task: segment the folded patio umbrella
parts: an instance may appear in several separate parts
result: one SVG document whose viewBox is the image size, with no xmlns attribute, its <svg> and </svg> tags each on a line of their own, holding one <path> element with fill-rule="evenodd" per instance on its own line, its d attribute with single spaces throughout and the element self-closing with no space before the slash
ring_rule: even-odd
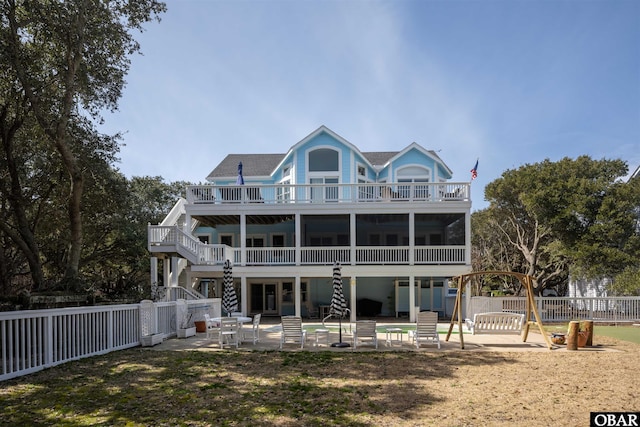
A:
<svg viewBox="0 0 640 427">
<path fill-rule="evenodd" d="M 330 314 L 337 316 L 339 320 L 339 342 L 331 345 L 333 347 L 348 347 L 351 346 L 347 343 L 342 342 L 342 333 L 341 320 L 347 311 L 347 305 L 344 297 L 341 274 L 341 268 L 340 263 L 336 261 L 333 267 L 333 293 L 330 305 Z"/>
<path fill-rule="evenodd" d="M 239 162 L 238 167 L 238 174 L 237 178 L 236 185 L 244 185 L 243 170 L 243 166 L 242 162 Z"/>
<path fill-rule="evenodd" d="M 222 307 L 225 312 L 229 315 L 233 312 L 238 310 L 238 304 L 237 297 L 234 286 L 233 281 L 233 277 L 231 264 L 229 260 L 226 260 L 223 267 L 223 290 Z"/>
</svg>

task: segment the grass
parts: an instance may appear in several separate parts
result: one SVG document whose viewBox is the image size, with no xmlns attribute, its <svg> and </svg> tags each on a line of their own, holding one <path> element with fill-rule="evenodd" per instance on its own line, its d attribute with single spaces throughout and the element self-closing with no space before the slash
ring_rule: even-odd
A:
<svg viewBox="0 0 640 427">
<path fill-rule="evenodd" d="M 594 328 L 594 335 L 602 335 L 613 338 L 634 343 L 636 344 L 640 344 L 640 327 L 632 326 L 599 326 L 597 324 Z"/>
<path fill-rule="evenodd" d="M 597 325 L 594 325 L 594 336 L 604 336 L 637 344 L 640 344 L 640 327 L 624 325 L 625 326 L 619 326 Z M 568 328 L 568 323 L 558 324 L 545 325 L 545 329 L 549 332 L 567 332 Z"/>
<path fill-rule="evenodd" d="M 23 377 L 3 382 L 0 388 L 0 426 L 193 426 L 394 426 L 531 425 L 588 425 L 589 410 L 635 410 L 639 396 L 636 385 L 640 378 L 637 366 L 640 352 L 638 346 L 610 341 L 609 345 L 621 351 L 614 352 L 473 352 L 469 351 L 425 352 L 233 351 L 165 351 L 135 348 L 71 362 Z M 606 364 L 607 376 L 601 376 L 601 367 Z M 526 394 L 521 393 L 526 381 Z"/>
</svg>

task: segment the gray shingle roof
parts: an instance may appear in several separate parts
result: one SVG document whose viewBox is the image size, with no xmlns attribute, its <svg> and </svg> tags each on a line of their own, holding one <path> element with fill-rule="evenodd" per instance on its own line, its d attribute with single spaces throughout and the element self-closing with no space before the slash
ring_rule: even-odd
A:
<svg viewBox="0 0 640 427">
<path fill-rule="evenodd" d="M 362 152 L 362 155 L 374 166 L 382 166 L 386 164 L 390 159 L 400 152 L 396 151 L 394 152 Z"/>
<path fill-rule="evenodd" d="M 224 178 L 232 178 L 236 176 L 239 162 L 243 162 L 243 177 L 262 176 L 267 176 L 271 174 L 276 167 L 282 160 L 286 154 L 228 154 L 216 168 L 208 175 L 207 179 Z"/>
</svg>

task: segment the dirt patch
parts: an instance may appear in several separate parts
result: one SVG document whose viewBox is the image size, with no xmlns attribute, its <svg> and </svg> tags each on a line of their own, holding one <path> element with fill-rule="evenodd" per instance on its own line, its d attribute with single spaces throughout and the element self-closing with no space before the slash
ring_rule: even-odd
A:
<svg viewBox="0 0 640 427">
<path fill-rule="evenodd" d="M 296 426 L 485 426 L 489 425 L 576 426 L 588 425 L 590 411 L 639 411 L 640 346 L 603 337 L 597 343 L 615 351 L 580 350 L 572 353 L 564 350 L 528 352 L 488 351 L 363 352 L 297 351 L 293 352 L 261 351 L 243 352 L 159 351 L 137 348 L 70 363 L 18 379 L 4 382 L 0 391 L 0 425 L 26 425 L 39 421 L 40 425 L 71 425 Z"/>
</svg>

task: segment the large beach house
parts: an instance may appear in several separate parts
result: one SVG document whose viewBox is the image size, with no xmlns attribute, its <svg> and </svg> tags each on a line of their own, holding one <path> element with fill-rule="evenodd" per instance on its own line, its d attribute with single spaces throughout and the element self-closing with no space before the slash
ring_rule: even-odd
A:
<svg viewBox="0 0 640 427">
<path fill-rule="evenodd" d="M 207 185 L 188 186 L 185 199 L 180 200 L 160 225 L 149 225 L 148 241 L 151 254 L 151 279 L 167 296 L 180 289 L 183 297 L 221 297 L 224 260 L 230 260 L 241 311 L 246 315 L 324 315 L 332 295 L 332 268 L 335 261 L 340 262 L 345 296 L 351 310 L 351 320 L 363 316 L 407 316 L 413 321 L 418 310 L 432 310 L 449 316 L 454 295 L 448 288 L 449 277 L 471 272 L 470 182 L 450 182 L 453 173 L 436 153 L 414 142 L 395 152 L 364 152 L 325 126 L 321 126 L 282 154 L 229 154 L 207 177 Z"/>
</svg>

